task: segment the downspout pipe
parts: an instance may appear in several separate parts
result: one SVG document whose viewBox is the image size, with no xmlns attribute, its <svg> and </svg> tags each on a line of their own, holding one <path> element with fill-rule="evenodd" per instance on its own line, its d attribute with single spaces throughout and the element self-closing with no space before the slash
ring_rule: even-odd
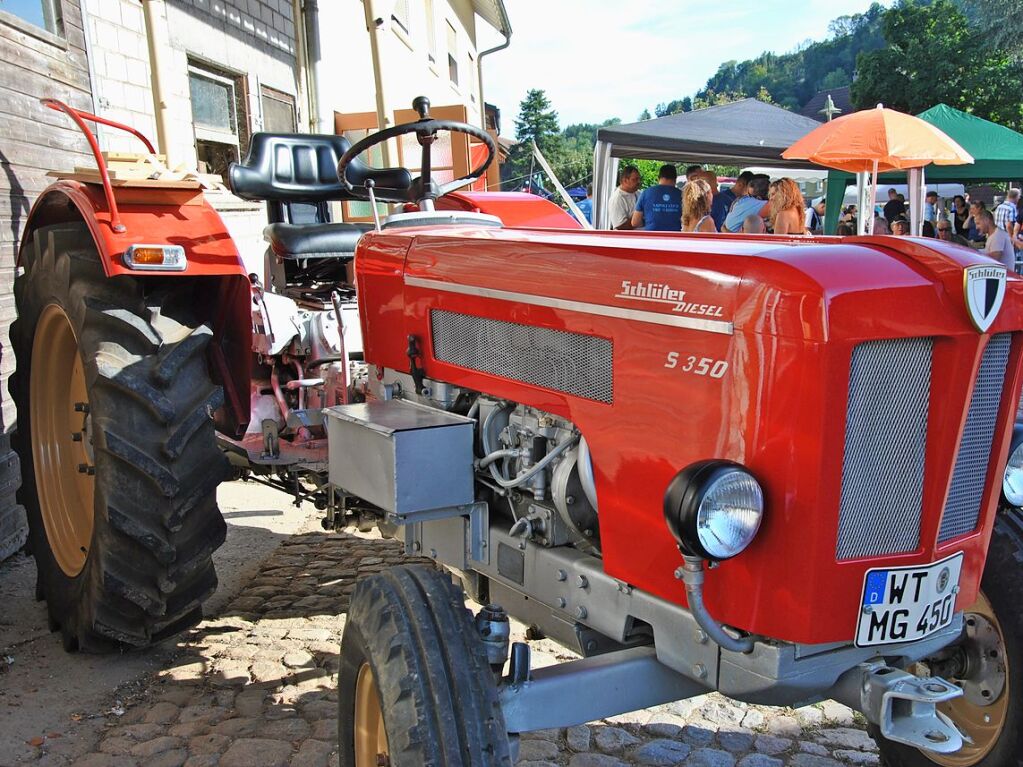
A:
<svg viewBox="0 0 1023 767">
<path fill-rule="evenodd" d="M 294 21 L 296 53 L 296 81 L 298 102 L 301 106 L 301 121 L 299 125 L 305 127 L 299 129 L 303 132 L 314 130 L 315 113 L 313 100 L 309 93 L 308 86 L 308 61 L 306 45 L 306 34 L 302 6 L 302 0 L 292 0 L 292 17 Z"/>
<path fill-rule="evenodd" d="M 167 166 L 173 168 L 177 163 L 178 158 L 172 156 L 169 138 L 170 134 L 170 115 L 166 96 L 167 92 L 165 78 L 167 63 L 162 55 L 168 39 L 166 23 L 166 8 L 164 0 L 143 0 L 143 7 L 149 58 L 151 83 L 153 95 L 155 121 L 156 125 L 158 150 L 165 155 Z"/>
<path fill-rule="evenodd" d="M 388 25 L 388 17 L 378 13 L 379 0 L 363 0 L 366 27 L 369 34 L 376 100 L 377 126 L 378 130 L 386 129 L 390 124 L 382 70 L 382 59 L 380 47 L 380 36 Z M 392 168 L 391 155 L 392 140 L 381 143 L 383 166 Z"/>
<path fill-rule="evenodd" d="M 484 57 L 505 49 L 509 47 L 512 31 L 505 7 L 503 2 L 499 2 L 498 6 L 501 16 L 503 30 L 500 30 L 504 37 L 504 41 L 496 46 L 478 53 L 477 60 L 477 80 L 480 92 L 481 126 L 485 131 L 486 127 L 486 113 L 483 82 L 483 72 L 482 67 Z"/>
<path fill-rule="evenodd" d="M 319 31 L 318 0 L 303 0 L 302 7 L 302 17 L 305 30 L 305 48 L 307 65 L 308 91 L 310 106 L 310 121 L 313 133 L 333 133 L 333 125 L 328 126 L 323 113 L 323 102 L 321 89 L 322 77 L 322 55 Z"/>
</svg>

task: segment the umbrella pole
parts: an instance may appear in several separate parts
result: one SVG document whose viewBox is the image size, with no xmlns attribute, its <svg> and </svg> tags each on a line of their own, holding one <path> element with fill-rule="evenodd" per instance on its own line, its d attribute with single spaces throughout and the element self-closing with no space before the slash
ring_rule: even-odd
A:
<svg viewBox="0 0 1023 767">
<path fill-rule="evenodd" d="M 869 172 L 865 171 L 860 171 L 856 173 L 857 185 L 857 199 L 856 203 L 858 212 L 857 219 L 857 229 L 856 234 L 861 236 L 871 233 L 869 228 L 872 218 L 868 218 L 869 204 Z"/>
<path fill-rule="evenodd" d="M 868 234 L 874 234 L 874 227 L 876 216 L 877 189 L 878 169 L 878 161 L 874 159 L 871 180 L 871 194 L 870 192 L 871 202 L 869 212 L 869 227 Z"/>
</svg>

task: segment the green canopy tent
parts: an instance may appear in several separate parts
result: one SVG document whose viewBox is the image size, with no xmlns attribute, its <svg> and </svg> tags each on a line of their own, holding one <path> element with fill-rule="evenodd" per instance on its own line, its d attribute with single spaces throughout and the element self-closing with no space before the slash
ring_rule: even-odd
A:
<svg viewBox="0 0 1023 767">
<path fill-rule="evenodd" d="M 943 104 L 939 104 L 916 116 L 933 125 L 950 137 L 976 159 L 973 165 L 944 166 L 930 165 L 925 170 L 927 182 L 1013 181 L 1023 179 L 1023 135 L 1010 129 Z M 825 232 L 834 232 L 840 216 L 845 187 L 856 182 L 854 174 L 838 171 L 829 171 L 827 186 L 827 206 L 825 218 Z M 898 183 L 906 180 L 906 172 L 881 174 L 878 182 Z"/>
</svg>

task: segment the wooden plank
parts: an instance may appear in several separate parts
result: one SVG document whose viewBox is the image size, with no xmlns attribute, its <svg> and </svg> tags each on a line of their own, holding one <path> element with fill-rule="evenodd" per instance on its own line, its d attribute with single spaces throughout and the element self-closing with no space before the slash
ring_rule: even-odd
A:
<svg viewBox="0 0 1023 767">
<path fill-rule="evenodd" d="M 177 189 L 201 189 L 201 184 L 197 181 L 187 180 L 169 181 L 157 179 L 135 178 L 111 178 L 111 186 L 116 187 L 123 187 Z M 91 170 L 84 168 L 76 168 L 74 172 L 51 171 L 46 174 L 48 177 L 79 181 L 85 183 L 100 183 L 100 176 L 98 170 Z"/>
<path fill-rule="evenodd" d="M 136 164 L 153 160 L 162 164 L 166 164 L 166 155 L 161 154 L 134 153 L 105 151 L 100 153 L 109 164 L 114 163 L 132 163 Z"/>
<path fill-rule="evenodd" d="M 75 164 L 80 164 L 90 161 L 91 155 L 84 152 L 80 152 L 70 148 L 60 151 L 24 140 L 14 138 L 5 140 L 0 150 L 4 156 L 0 158 L 0 163 L 16 166 L 28 169 L 39 169 L 45 171 L 49 169 L 58 169 L 62 167 L 69 169 Z"/>
<path fill-rule="evenodd" d="M 0 115 L 29 120 L 34 123 L 41 124 L 70 131 L 81 135 L 81 132 L 75 124 L 66 114 L 44 107 L 40 102 L 39 94 L 24 94 L 7 89 L 0 91 Z M 91 111 L 91 102 L 85 111 Z"/>
<path fill-rule="evenodd" d="M 4 140 L 5 146 L 8 141 L 18 141 L 58 151 L 71 153 L 76 156 L 85 155 L 88 151 L 88 146 L 83 134 L 72 127 L 64 128 L 38 123 L 29 118 L 13 116 L 5 116 L 0 122 L 0 139 Z"/>
<path fill-rule="evenodd" d="M 80 28 L 83 26 L 83 17 L 81 12 L 80 3 L 85 0 L 60 0 L 61 4 L 62 15 L 65 25 L 70 23 Z"/>
<path fill-rule="evenodd" d="M 0 36 L 0 60 L 4 61 L 4 66 L 0 68 L 0 89 L 8 89 L 40 97 L 48 95 L 52 92 L 71 89 L 86 93 L 91 93 L 87 66 L 83 67 L 69 63 L 67 57 L 60 59 L 40 54 L 27 47 L 22 47 L 8 38 Z M 66 86 L 63 90 L 53 87 L 58 84 Z"/>
<path fill-rule="evenodd" d="M 84 48 L 70 45 L 66 48 L 59 47 L 10 26 L 1 26 L 0 31 L 0 54 L 4 61 L 12 61 L 11 53 L 15 52 L 24 57 L 22 60 L 34 60 L 40 62 L 43 67 L 40 71 L 45 71 L 49 68 L 57 66 L 84 71 L 88 77 L 88 63 Z"/>
</svg>

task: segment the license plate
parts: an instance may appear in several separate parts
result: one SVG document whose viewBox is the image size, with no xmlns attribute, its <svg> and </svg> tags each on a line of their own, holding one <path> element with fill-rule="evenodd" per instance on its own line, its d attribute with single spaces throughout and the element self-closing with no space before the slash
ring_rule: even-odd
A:
<svg viewBox="0 0 1023 767">
<path fill-rule="evenodd" d="M 856 637 L 856 645 L 862 647 L 915 641 L 928 636 L 949 625 L 953 617 L 963 558 L 962 552 L 926 567 L 904 567 L 867 570 Z"/>
</svg>

